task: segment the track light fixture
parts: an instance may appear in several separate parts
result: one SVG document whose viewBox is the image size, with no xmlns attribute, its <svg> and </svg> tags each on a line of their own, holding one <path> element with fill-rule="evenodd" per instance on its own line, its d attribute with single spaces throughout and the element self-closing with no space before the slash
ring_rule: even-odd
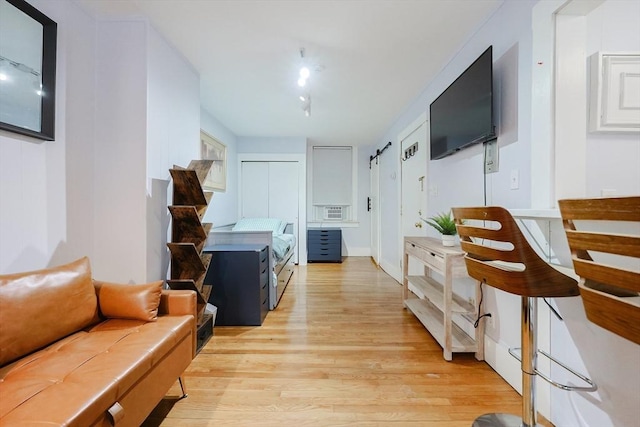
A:
<svg viewBox="0 0 640 427">
<path fill-rule="evenodd" d="M 303 101 L 302 108 L 304 112 L 306 117 L 310 117 L 311 105 L 311 99 L 309 94 L 305 94 L 307 95 L 301 95 L 300 98 Z"/>
<path fill-rule="evenodd" d="M 301 47 L 299 51 L 301 62 L 301 66 L 299 70 L 299 77 L 297 82 L 299 87 L 305 87 L 309 78 L 311 74 L 308 64 L 305 59 L 305 49 Z M 311 113 L 311 98 L 309 92 L 304 92 L 299 95 L 299 98 L 302 103 L 301 107 L 306 117 L 310 117 Z"/>
<path fill-rule="evenodd" d="M 300 54 L 302 65 L 299 71 L 299 73 L 298 86 L 302 87 L 306 86 L 307 79 L 310 77 L 310 72 L 309 68 L 305 65 L 304 55 L 305 51 L 304 48 L 300 48 Z"/>
</svg>

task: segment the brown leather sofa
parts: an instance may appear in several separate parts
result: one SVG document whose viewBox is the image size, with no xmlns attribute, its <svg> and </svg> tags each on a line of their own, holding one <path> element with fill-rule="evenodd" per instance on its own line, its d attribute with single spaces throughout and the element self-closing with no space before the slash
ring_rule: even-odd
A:
<svg viewBox="0 0 640 427">
<path fill-rule="evenodd" d="M 194 291 L 162 290 L 163 281 L 139 285 L 126 285 L 92 281 L 89 259 L 83 258 L 64 266 L 31 272 L 0 276 L 0 426 L 62 425 L 67 426 L 139 426 L 189 365 L 195 355 L 196 341 L 196 296 Z"/>
</svg>

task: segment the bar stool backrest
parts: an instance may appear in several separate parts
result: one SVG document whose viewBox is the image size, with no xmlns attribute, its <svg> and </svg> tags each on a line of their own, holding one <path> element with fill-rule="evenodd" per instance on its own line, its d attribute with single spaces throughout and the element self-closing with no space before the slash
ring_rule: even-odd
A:
<svg viewBox="0 0 640 427">
<path fill-rule="evenodd" d="M 502 207 L 460 207 L 452 209 L 461 243 L 462 250 L 466 252 L 465 261 L 470 276 L 488 285 L 516 295 L 528 297 L 562 297 L 579 295 L 576 281 L 555 269 L 540 257 L 531 247 L 510 213 Z"/>
<path fill-rule="evenodd" d="M 618 198 L 576 199 L 559 200 L 559 205 L 575 271 L 580 276 L 579 287 L 587 317 L 592 322 L 640 345 L 640 197 L 620 197 Z M 580 222 L 580 231 L 576 226 L 576 221 L 590 221 L 586 223 Z M 602 231 L 615 228 L 615 232 Z"/>
</svg>

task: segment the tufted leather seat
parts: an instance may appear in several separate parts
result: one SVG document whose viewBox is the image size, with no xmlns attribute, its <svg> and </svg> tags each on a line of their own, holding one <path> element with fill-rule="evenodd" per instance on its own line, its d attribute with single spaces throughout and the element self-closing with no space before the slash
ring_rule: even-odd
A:
<svg viewBox="0 0 640 427">
<path fill-rule="evenodd" d="M 62 425 L 75 426 L 112 425 L 135 426 L 140 424 L 190 363 L 194 352 L 195 312 L 195 294 L 190 291 L 165 291 L 160 296 L 160 314 L 155 321 L 114 318 L 100 319 L 69 335 L 60 338 L 47 346 L 0 367 L 0 426 L 31 425 Z M 0 334 L 6 334 L 6 319 L 0 315 Z M 166 315 L 177 310 L 173 315 Z"/>
</svg>

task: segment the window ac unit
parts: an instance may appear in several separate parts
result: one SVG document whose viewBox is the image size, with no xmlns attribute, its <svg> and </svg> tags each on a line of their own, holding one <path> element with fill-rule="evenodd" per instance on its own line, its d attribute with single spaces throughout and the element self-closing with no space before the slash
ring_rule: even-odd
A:
<svg viewBox="0 0 640 427">
<path fill-rule="evenodd" d="M 343 211 L 344 211 L 342 206 L 325 206 L 324 208 L 324 212 L 323 219 L 326 220 L 342 220 L 343 218 Z"/>
</svg>

